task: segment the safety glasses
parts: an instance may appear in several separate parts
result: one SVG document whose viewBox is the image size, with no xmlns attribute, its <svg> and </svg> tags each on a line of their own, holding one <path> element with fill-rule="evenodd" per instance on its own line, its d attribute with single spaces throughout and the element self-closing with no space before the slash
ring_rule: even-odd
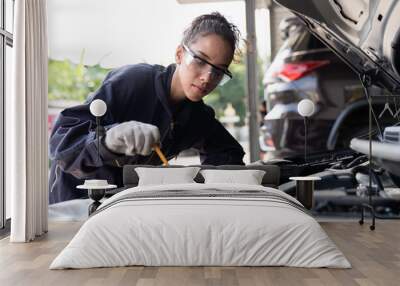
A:
<svg viewBox="0 0 400 286">
<path fill-rule="evenodd" d="M 218 67 L 197 55 L 184 44 L 182 45 L 186 52 L 185 55 L 185 64 L 193 69 L 197 72 L 202 73 L 206 72 L 210 74 L 210 77 L 212 81 L 218 82 L 218 85 L 222 86 L 230 80 L 232 79 L 232 75 L 229 70 Z"/>
</svg>

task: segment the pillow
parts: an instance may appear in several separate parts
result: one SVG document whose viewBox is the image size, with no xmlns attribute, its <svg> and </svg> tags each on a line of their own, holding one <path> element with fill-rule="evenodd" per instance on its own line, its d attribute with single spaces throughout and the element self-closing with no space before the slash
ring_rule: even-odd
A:
<svg viewBox="0 0 400 286">
<path fill-rule="evenodd" d="M 140 186 L 155 185 L 170 184 L 174 184 L 195 183 L 194 179 L 201 168 L 197 167 L 193 167 L 173 168 L 156 168 L 136 167 L 135 170 L 139 176 L 139 180 L 138 185 Z"/>
<path fill-rule="evenodd" d="M 207 169 L 209 170 L 203 170 L 199 173 L 204 177 L 205 183 L 229 183 L 244 184 L 257 185 L 261 185 L 263 177 L 264 177 L 265 171 L 259 170 L 213 170 Z"/>
</svg>

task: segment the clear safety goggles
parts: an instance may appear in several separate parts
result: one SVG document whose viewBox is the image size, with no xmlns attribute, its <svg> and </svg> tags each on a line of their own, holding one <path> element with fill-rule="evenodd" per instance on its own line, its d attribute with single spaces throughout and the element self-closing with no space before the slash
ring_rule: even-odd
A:
<svg viewBox="0 0 400 286">
<path fill-rule="evenodd" d="M 185 64 L 191 67 L 200 73 L 206 72 L 210 74 L 211 81 L 217 82 L 221 86 L 228 82 L 228 81 L 232 79 L 232 75 L 229 70 L 218 67 L 197 55 L 192 51 L 184 44 L 182 45 L 186 52 L 185 55 Z"/>
</svg>

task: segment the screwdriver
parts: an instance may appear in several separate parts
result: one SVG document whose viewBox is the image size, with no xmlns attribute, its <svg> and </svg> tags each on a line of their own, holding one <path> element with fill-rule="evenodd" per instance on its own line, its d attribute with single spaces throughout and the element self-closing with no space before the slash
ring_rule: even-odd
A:
<svg viewBox="0 0 400 286">
<path fill-rule="evenodd" d="M 169 165 L 167 160 L 163 153 L 158 145 L 154 145 L 153 150 L 154 148 L 154 150 L 157 154 L 163 163 L 164 166 L 168 166 Z"/>
</svg>

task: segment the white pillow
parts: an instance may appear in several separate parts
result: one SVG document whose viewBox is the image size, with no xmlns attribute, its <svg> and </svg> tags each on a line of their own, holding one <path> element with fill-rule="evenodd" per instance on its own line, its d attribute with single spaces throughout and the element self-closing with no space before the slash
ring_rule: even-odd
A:
<svg viewBox="0 0 400 286">
<path fill-rule="evenodd" d="M 197 167 L 193 167 L 173 168 L 154 168 L 138 167 L 134 169 L 137 173 L 139 178 L 138 186 L 157 185 L 170 184 L 174 184 L 195 183 L 194 179 L 201 168 Z"/>
<path fill-rule="evenodd" d="M 261 185 L 263 177 L 266 172 L 261 170 L 220 170 L 211 169 L 205 170 L 200 171 L 201 175 L 205 178 L 205 183 L 227 183 L 244 184 L 257 185 Z"/>
</svg>

